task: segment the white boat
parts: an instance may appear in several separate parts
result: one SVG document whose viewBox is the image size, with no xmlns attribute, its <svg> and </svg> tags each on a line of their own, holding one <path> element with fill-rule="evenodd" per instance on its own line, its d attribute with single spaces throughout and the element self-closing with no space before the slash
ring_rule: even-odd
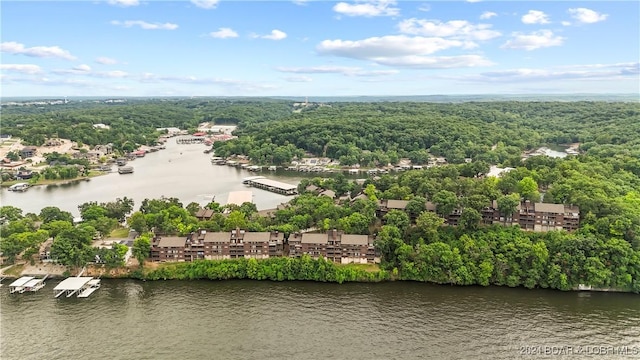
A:
<svg viewBox="0 0 640 360">
<path fill-rule="evenodd" d="M 13 185 L 8 188 L 9 191 L 14 191 L 23 192 L 27 190 L 30 186 L 28 183 L 18 183 Z"/>
<path fill-rule="evenodd" d="M 270 171 L 276 171 L 277 169 L 277 167 L 275 166 L 269 166 L 268 169 Z"/>
</svg>

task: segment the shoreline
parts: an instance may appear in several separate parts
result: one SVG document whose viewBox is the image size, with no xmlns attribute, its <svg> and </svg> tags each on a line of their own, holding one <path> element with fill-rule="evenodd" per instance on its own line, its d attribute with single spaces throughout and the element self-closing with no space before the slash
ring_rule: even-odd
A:
<svg viewBox="0 0 640 360">
<path fill-rule="evenodd" d="M 44 180 L 34 184 L 29 184 L 30 187 L 42 186 L 53 185 L 62 185 L 75 182 L 84 181 L 90 181 L 92 178 L 102 176 L 109 174 L 109 172 L 99 172 L 101 173 L 92 174 L 88 176 L 79 177 L 72 179 L 48 180 Z M 0 188 L 7 188 L 13 185 L 21 182 L 25 182 L 30 183 L 27 181 L 13 180 L 15 181 L 9 181 L 0 183 Z"/>
<path fill-rule="evenodd" d="M 234 276 L 221 278 L 206 276 L 188 276 L 183 272 L 174 273 L 173 276 L 165 276 L 169 274 L 158 274 L 158 270 L 183 266 L 189 266 L 190 263 L 147 263 L 147 267 L 141 270 L 136 266 L 135 268 L 126 266 L 108 269 L 104 267 L 87 267 L 83 275 L 97 277 L 103 279 L 116 280 L 159 281 L 214 281 L 237 280 L 247 280 L 281 282 L 300 281 L 331 283 L 338 285 L 345 283 L 379 283 L 402 282 L 415 282 L 436 285 L 442 285 L 462 287 L 482 286 L 478 284 L 463 285 L 453 284 L 442 284 L 434 282 L 414 280 L 404 280 L 390 277 L 387 271 L 378 268 L 373 272 L 366 270 L 362 271 L 377 274 L 373 277 L 353 279 L 341 281 L 333 279 L 283 278 L 284 279 L 262 278 L 251 276 Z M 77 275 L 81 269 L 77 269 L 72 272 L 59 265 L 49 265 L 58 267 L 58 272 L 51 273 L 39 271 L 32 271 L 25 269 L 18 275 L 4 273 L 15 266 L 23 266 L 27 264 L 16 264 L 0 269 L 0 275 L 6 280 L 14 280 L 22 276 L 45 276 L 51 280 L 63 280 Z M 547 290 L 561 292 L 584 293 L 600 293 L 637 294 L 630 290 L 610 288 L 599 288 L 581 285 L 566 290 L 538 287 L 531 289 L 522 286 L 512 287 L 529 290 Z M 232 263 L 238 260 L 202 260 L 203 263 L 213 265 L 227 263 Z M 343 265 L 335 264 L 337 268 L 352 269 L 354 264 Z M 510 286 L 490 284 L 487 286 L 504 288 Z M 36 265 L 26 265 L 32 267 L 39 267 Z M 155 268 L 149 271 L 149 267 Z M 380 275 L 383 278 L 375 278 Z"/>
</svg>

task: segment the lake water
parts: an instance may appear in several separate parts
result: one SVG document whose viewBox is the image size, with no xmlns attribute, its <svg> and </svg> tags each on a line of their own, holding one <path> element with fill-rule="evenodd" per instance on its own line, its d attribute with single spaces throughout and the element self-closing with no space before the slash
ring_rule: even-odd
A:
<svg viewBox="0 0 640 360">
<path fill-rule="evenodd" d="M 27 212 L 39 213 L 42 208 L 54 205 L 79 217 L 78 205 L 89 201 L 108 202 L 125 196 L 134 199 L 136 211 L 144 198 L 177 197 L 186 205 L 193 201 L 205 206 L 215 196 L 215 201 L 226 205 L 229 192 L 251 189 L 253 193 L 253 201 L 260 210 L 274 208 L 280 203 L 289 201 L 292 197 L 285 196 L 254 188 L 249 188 L 241 183 L 244 177 L 257 175 L 257 173 L 238 168 L 211 164 L 211 155 L 202 153 L 207 148 L 201 144 L 185 145 L 177 145 L 174 138 L 168 141 L 166 150 L 150 153 L 129 163 L 135 169 L 133 174 L 120 175 L 116 172 L 92 178 L 88 181 L 80 181 L 68 184 L 31 187 L 27 192 L 11 192 L 6 189 L 0 190 L 0 203 L 18 207 Z M 280 175 L 268 171 L 264 171 L 258 174 L 290 184 L 298 184 L 300 178 Z"/>
<path fill-rule="evenodd" d="M 632 294 L 566 292 L 488 287 L 456 287 L 407 282 L 371 284 L 331 284 L 304 282 L 212 281 L 174 281 L 142 282 L 130 280 L 102 280 L 102 287 L 88 298 L 54 298 L 52 290 L 58 280 L 49 280 L 45 288 L 36 293 L 10 294 L 5 286 L 0 291 L 1 358 L 5 360 L 50 359 L 415 359 L 480 359 L 551 358 L 543 356 L 526 356 L 530 352 L 571 353 L 568 358 L 581 359 L 598 352 L 598 359 L 640 358 L 640 297 Z"/>
</svg>

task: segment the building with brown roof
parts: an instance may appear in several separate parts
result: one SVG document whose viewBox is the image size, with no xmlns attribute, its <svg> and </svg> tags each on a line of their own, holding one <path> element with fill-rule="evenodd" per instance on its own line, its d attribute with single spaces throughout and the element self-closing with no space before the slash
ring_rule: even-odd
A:
<svg viewBox="0 0 640 360">
<path fill-rule="evenodd" d="M 336 263 L 348 264 L 349 263 L 377 263 L 380 261 L 379 257 L 376 253 L 372 238 L 367 235 L 345 234 L 334 229 L 326 233 L 298 233 L 292 234 L 289 238 L 289 257 L 299 257 L 306 254 L 317 260 L 320 256 Z"/>
<path fill-rule="evenodd" d="M 151 250 L 151 260 L 159 262 L 172 261 L 185 261 L 185 253 L 186 237 L 157 237 L 153 239 Z"/>
<path fill-rule="evenodd" d="M 220 260 L 226 259 L 249 258 L 264 259 L 275 256 L 283 256 L 284 248 L 284 234 L 278 231 L 268 232 L 249 232 L 239 229 L 228 232 L 208 232 L 204 230 L 195 232 L 185 237 L 156 237 L 152 243 L 151 260 L 160 262 L 171 261 Z"/>
</svg>

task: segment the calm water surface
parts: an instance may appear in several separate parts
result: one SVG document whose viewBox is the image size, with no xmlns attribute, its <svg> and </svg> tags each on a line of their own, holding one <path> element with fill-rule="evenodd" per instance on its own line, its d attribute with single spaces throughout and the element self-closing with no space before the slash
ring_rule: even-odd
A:
<svg viewBox="0 0 640 360">
<path fill-rule="evenodd" d="M 79 217 L 78 205 L 89 201 L 106 202 L 126 196 L 135 200 L 135 210 L 145 198 L 177 197 L 186 205 L 193 201 L 205 206 L 215 196 L 215 201 L 226 205 L 229 191 L 252 190 L 254 202 L 259 210 L 274 208 L 280 203 L 289 201 L 292 197 L 284 196 L 254 188 L 249 188 L 242 184 L 242 178 L 257 174 L 238 168 L 210 164 L 211 155 L 202 153 L 207 148 L 201 144 L 187 145 L 177 145 L 174 138 L 168 141 L 166 150 L 150 153 L 129 163 L 135 169 L 133 174 L 121 175 L 117 173 L 117 166 L 112 167 L 116 172 L 93 178 L 89 181 L 81 181 L 70 184 L 31 187 L 27 192 L 11 192 L 5 189 L 0 190 L 0 202 L 4 205 L 11 205 L 23 209 L 24 213 L 30 212 L 39 213 L 42 208 L 48 206 L 56 206 Z M 259 175 L 296 185 L 301 178 L 287 176 L 281 176 L 268 171 L 262 171 Z"/>
<path fill-rule="evenodd" d="M 341 285 L 303 282 L 270 282 L 244 281 L 142 282 L 126 280 L 103 280 L 102 288 L 86 299 L 70 298 L 54 299 L 52 290 L 58 281 L 50 280 L 45 288 L 36 293 L 10 295 L 6 286 L 1 289 L 1 359 L 356 359 L 490 359 L 541 358 L 545 356 L 522 356 L 523 346 L 574 347 L 585 346 L 634 346 L 640 350 L 640 297 L 631 294 L 577 293 L 522 289 L 438 286 L 418 283 L 346 284 Z M 640 357 L 615 355 L 609 350 L 603 358 L 611 359 Z M 566 358 L 586 358 L 575 355 Z"/>
</svg>

